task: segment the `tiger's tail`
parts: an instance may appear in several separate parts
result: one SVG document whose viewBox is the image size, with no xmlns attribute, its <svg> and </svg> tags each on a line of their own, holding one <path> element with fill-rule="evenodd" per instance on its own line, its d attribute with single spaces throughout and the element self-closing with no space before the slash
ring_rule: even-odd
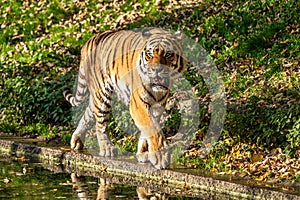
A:
<svg viewBox="0 0 300 200">
<path fill-rule="evenodd" d="M 85 77 L 85 73 L 83 67 L 80 67 L 78 75 L 78 81 L 76 87 L 76 93 L 74 96 L 69 88 L 68 88 L 64 90 L 63 95 L 66 100 L 73 106 L 78 106 L 84 102 L 87 95 L 87 83 Z"/>
</svg>

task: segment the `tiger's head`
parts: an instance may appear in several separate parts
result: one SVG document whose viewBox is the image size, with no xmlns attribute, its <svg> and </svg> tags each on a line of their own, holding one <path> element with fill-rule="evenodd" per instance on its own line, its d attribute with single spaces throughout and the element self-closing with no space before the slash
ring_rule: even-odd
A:
<svg viewBox="0 0 300 200">
<path fill-rule="evenodd" d="M 160 29 L 154 29 L 150 30 L 146 30 L 142 32 L 143 39 L 147 42 L 143 50 L 142 54 L 144 62 L 144 72 L 146 73 L 147 79 L 150 84 L 150 86 L 154 92 L 162 92 L 170 89 L 171 84 L 172 80 L 171 77 L 174 72 L 182 72 L 186 67 L 185 61 L 182 56 L 183 54 L 182 46 L 181 42 L 183 34 L 181 31 L 174 34 L 164 31 Z"/>
</svg>

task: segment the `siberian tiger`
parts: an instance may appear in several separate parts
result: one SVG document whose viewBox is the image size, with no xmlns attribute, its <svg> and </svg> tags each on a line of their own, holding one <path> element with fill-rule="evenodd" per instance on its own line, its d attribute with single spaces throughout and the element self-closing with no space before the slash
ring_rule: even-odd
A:
<svg viewBox="0 0 300 200">
<path fill-rule="evenodd" d="M 109 157 L 117 155 L 117 148 L 110 141 L 107 135 L 107 130 L 112 98 L 112 93 L 116 93 L 119 98 L 129 106 L 130 113 L 136 125 L 141 132 L 138 144 L 138 148 L 136 156 L 139 162 L 145 162 L 150 161 L 156 168 L 161 169 L 165 168 L 169 165 L 170 155 L 165 149 L 167 145 L 165 138 L 158 125 L 157 120 L 160 117 L 170 93 L 170 87 L 172 83 L 172 76 L 177 73 L 182 73 L 186 68 L 186 62 L 183 56 L 183 50 L 181 42 L 183 33 L 180 31 L 172 34 L 167 31 L 157 28 L 149 28 L 139 32 L 121 30 L 119 31 L 106 31 L 92 37 L 83 47 L 81 51 L 81 58 L 76 93 L 73 97 L 69 89 L 64 91 L 64 97 L 74 106 L 82 105 L 88 90 L 90 94 L 89 103 L 84 114 L 71 138 L 71 148 L 76 150 L 83 149 L 83 141 L 88 128 L 93 120 L 96 120 L 96 133 L 100 151 L 99 155 Z"/>
</svg>

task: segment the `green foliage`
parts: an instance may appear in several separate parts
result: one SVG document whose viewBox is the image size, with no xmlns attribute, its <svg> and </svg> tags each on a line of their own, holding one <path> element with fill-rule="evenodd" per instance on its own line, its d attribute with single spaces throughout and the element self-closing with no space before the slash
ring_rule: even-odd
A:
<svg viewBox="0 0 300 200">
<path fill-rule="evenodd" d="M 126 151 L 130 152 L 135 153 L 137 149 L 138 140 L 137 139 L 138 134 L 137 129 L 134 124 L 133 121 L 130 116 L 129 112 L 123 111 L 125 112 L 120 113 L 120 115 L 114 115 L 110 120 L 110 122 L 108 126 L 109 132 L 109 136 L 112 142 L 122 151 Z"/>
<path fill-rule="evenodd" d="M 300 182 L 300 175 L 297 175 L 294 179 L 295 181 Z"/>
<path fill-rule="evenodd" d="M 0 96 L 1 100 L 0 108 L 3 116 L 1 122 L 7 124 L 19 124 L 19 126 L 33 124 L 41 124 L 57 125 L 68 122 L 70 119 L 69 109 L 61 94 L 62 94 L 65 80 L 70 78 L 70 75 L 65 76 L 51 75 L 51 73 L 36 72 L 35 69 L 27 65 L 23 65 L 17 62 L 13 67 L 13 71 L 7 67 L 0 68 L 1 73 L 5 79 L 5 86 L 1 90 Z"/>
<path fill-rule="evenodd" d="M 285 147 L 288 143 L 287 137 L 287 133 L 294 129 L 296 132 L 296 127 L 294 128 L 292 127 L 300 113 L 296 111 L 299 110 L 300 106 L 293 106 L 290 108 L 276 108 L 278 109 L 262 107 L 257 106 L 258 99 L 255 99 L 249 102 L 241 113 L 230 112 L 227 117 L 228 122 L 226 123 L 225 130 L 233 134 L 233 136 L 237 136 L 243 141 L 256 143 L 261 145 L 267 148 L 272 148 L 276 147 L 281 146 Z"/>
<path fill-rule="evenodd" d="M 300 143 L 300 118 L 298 118 L 298 119 L 293 125 L 291 129 L 289 129 L 289 133 L 286 135 L 288 144 L 286 148 L 286 151 L 288 151 L 288 153 L 295 156 L 299 156 L 300 155 L 295 155 L 296 151 L 299 149 Z"/>
</svg>

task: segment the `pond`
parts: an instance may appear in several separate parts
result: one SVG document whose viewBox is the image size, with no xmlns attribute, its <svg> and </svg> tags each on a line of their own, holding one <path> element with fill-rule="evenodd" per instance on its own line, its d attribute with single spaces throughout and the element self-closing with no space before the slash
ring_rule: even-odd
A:
<svg viewBox="0 0 300 200">
<path fill-rule="evenodd" d="M 23 157 L 14 160 L 0 159 L 0 199 L 151 199 L 200 199 L 200 198 L 175 195 L 170 195 L 163 192 L 150 190 L 144 187 L 134 186 L 112 183 L 113 181 L 109 178 L 84 176 L 80 177 L 73 173 L 58 173 L 45 169 L 40 163 L 28 163 Z"/>
</svg>

